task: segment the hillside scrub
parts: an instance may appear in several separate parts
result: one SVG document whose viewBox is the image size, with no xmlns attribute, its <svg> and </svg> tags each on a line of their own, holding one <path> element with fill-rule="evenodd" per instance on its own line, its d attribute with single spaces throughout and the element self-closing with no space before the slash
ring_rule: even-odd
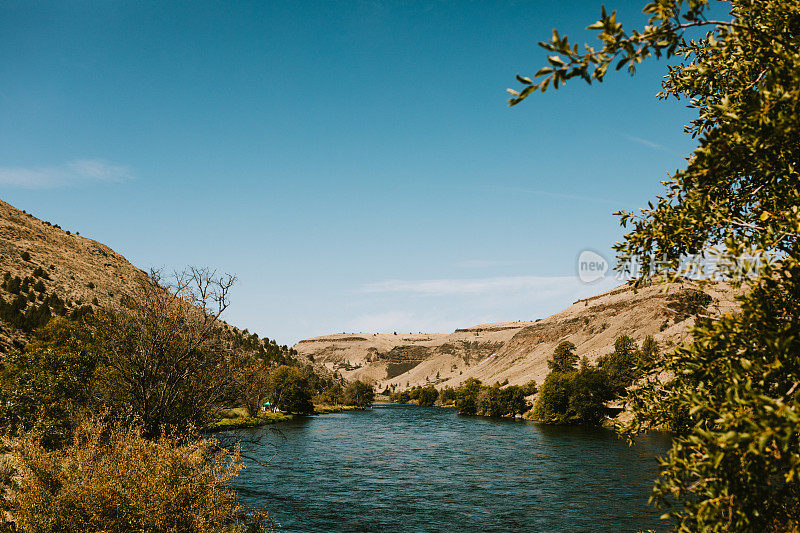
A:
<svg viewBox="0 0 800 533">
<path fill-rule="evenodd" d="M 67 447 L 53 451 L 44 446 L 35 432 L 23 434 L 18 440 L 6 441 L 15 473 L 4 500 L 6 508 L 14 518 L 18 530 L 25 532 L 69 532 L 82 533 L 86 531 L 144 532 L 226 532 L 235 524 L 240 511 L 235 494 L 226 485 L 243 467 L 236 450 L 230 453 L 216 449 L 213 443 L 186 435 L 176 436 L 164 434 L 153 440 L 145 437 L 145 428 L 141 423 L 125 424 L 92 418 L 80 423 Z"/>
</svg>

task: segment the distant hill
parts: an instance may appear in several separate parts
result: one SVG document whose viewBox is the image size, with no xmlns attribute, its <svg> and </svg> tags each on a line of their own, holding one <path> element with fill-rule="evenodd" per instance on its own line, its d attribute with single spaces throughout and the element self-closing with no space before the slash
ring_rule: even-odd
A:
<svg viewBox="0 0 800 533">
<path fill-rule="evenodd" d="M 523 384 L 533 379 L 541 384 L 548 373 L 547 361 L 558 343 L 567 340 L 576 344 L 578 356 L 587 356 L 591 362 L 612 351 L 615 339 L 625 333 L 640 342 L 648 335 L 654 335 L 663 350 L 685 339 L 696 314 L 715 316 L 736 308 L 735 291 L 728 283 L 710 282 L 701 285 L 688 280 L 667 286 L 659 284 L 645 286 L 636 290 L 630 285 L 623 285 L 599 295 L 578 301 L 563 311 L 544 319 L 535 321 L 485 324 L 457 330 L 450 334 L 381 334 L 347 333 L 318 337 L 301 341 L 293 347 L 298 353 L 341 373 L 346 379 L 371 379 L 376 381 L 380 390 L 390 387 L 401 390 L 411 386 L 433 383 L 438 387 L 456 386 L 473 376 L 488 384 L 499 383 Z"/>
</svg>

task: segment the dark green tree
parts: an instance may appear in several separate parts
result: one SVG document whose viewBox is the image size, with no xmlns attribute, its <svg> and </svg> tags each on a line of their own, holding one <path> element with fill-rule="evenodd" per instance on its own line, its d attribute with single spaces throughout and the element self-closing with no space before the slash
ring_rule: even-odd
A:
<svg viewBox="0 0 800 533">
<path fill-rule="evenodd" d="M 374 401 L 375 394 L 374 387 L 371 385 L 358 380 L 349 383 L 344 389 L 343 400 L 343 404 L 363 408 L 371 406 Z"/>
<path fill-rule="evenodd" d="M 475 378 L 468 378 L 456 391 L 455 405 L 460 414 L 469 415 L 473 415 L 477 414 L 478 408 L 478 397 L 481 391 L 481 381 Z"/>
<path fill-rule="evenodd" d="M 608 375 L 604 369 L 588 365 L 582 365 L 581 369 L 573 375 L 569 399 L 568 419 L 582 424 L 599 425 L 606 417 L 608 413 L 604 404 L 615 397 L 614 389 L 609 382 Z"/>
<path fill-rule="evenodd" d="M 623 335 L 616 339 L 614 352 L 602 357 L 598 360 L 598 364 L 606 372 L 609 384 L 616 394 L 622 394 L 628 386 L 632 384 L 639 375 L 640 354 L 639 349 L 635 341 L 627 335 Z"/>
<path fill-rule="evenodd" d="M 578 357 L 575 353 L 576 346 L 572 342 L 566 341 L 562 341 L 555 349 L 552 357 L 548 362 L 548 367 L 554 372 L 569 372 L 575 370 L 578 361 Z"/>
<path fill-rule="evenodd" d="M 429 385 L 422 388 L 420 391 L 418 398 L 418 402 L 420 406 L 433 406 L 439 397 L 439 392 L 433 385 Z"/>
<path fill-rule="evenodd" d="M 268 396 L 270 403 L 273 408 L 287 413 L 308 414 L 314 411 L 311 392 L 308 382 L 304 373 L 296 367 L 285 365 L 281 365 L 270 375 L 268 391 Z"/>
<path fill-rule="evenodd" d="M 534 406 L 533 415 L 537 420 L 548 423 L 563 424 L 570 421 L 569 409 L 572 390 L 573 373 L 563 372 L 551 372 L 546 378 L 539 391 L 536 402 Z"/>
</svg>

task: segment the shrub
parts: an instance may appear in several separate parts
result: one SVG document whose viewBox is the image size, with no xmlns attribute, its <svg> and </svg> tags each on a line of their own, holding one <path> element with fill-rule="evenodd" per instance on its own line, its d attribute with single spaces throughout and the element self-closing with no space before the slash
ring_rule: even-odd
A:
<svg viewBox="0 0 800 533">
<path fill-rule="evenodd" d="M 459 414 L 470 415 L 476 414 L 478 409 L 478 399 L 481 389 L 481 381 L 475 378 L 468 378 L 456 391 L 456 399 L 455 401 Z"/>
<path fill-rule="evenodd" d="M 451 387 L 447 386 L 442 389 L 439 394 L 439 399 L 442 404 L 446 404 L 455 401 L 456 397 L 456 391 Z"/>
<path fill-rule="evenodd" d="M 539 391 L 533 414 L 536 419 L 548 423 L 566 423 L 569 418 L 568 412 L 569 408 L 569 401 L 572 389 L 573 373 L 551 372 L 546 378 Z"/>
<path fill-rule="evenodd" d="M 31 260 L 31 256 L 29 252 L 26 250 L 21 253 L 21 258 L 25 261 L 27 262 Z"/>
<path fill-rule="evenodd" d="M 363 408 L 372 405 L 375 395 L 373 386 L 372 386 L 358 380 L 346 385 L 348 386 L 344 389 L 343 400 L 344 404 Z"/>
<path fill-rule="evenodd" d="M 439 397 L 439 393 L 435 387 L 431 385 L 425 387 L 420 390 L 418 398 L 418 402 L 420 406 L 433 406 L 438 398 Z"/>
<path fill-rule="evenodd" d="M 5 441 L 11 448 L 12 463 L 16 469 L 18 480 L 10 489 L 9 510 L 16 520 L 18 529 L 25 532 L 61 532 L 66 533 L 91 531 L 138 532 L 228 532 L 239 510 L 234 492 L 225 485 L 243 468 L 238 454 L 221 451 L 211 442 L 184 436 L 165 435 L 153 441 L 143 438 L 141 424 L 128 427 L 122 424 L 91 419 L 81 424 L 68 447 L 61 450 L 50 451 L 42 445 L 36 434 L 26 434 L 17 442 Z"/>
<path fill-rule="evenodd" d="M 93 378 L 99 359 L 91 332 L 85 325 L 60 318 L 55 318 L 37 332 L 35 340 L 27 345 L 24 350 L 8 354 L 0 373 L 0 425 L 7 431 L 37 429 L 39 442 L 49 446 L 61 443 L 69 436 L 76 413 L 88 407 L 90 401 Z"/>
<path fill-rule="evenodd" d="M 282 365 L 271 374 L 269 380 L 268 397 L 272 407 L 287 413 L 293 413 L 304 414 L 313 413 L 314 409 L 311 396 L 311 390 L 307 378 L 298 368 L 286 365 Z"/>
</svg>

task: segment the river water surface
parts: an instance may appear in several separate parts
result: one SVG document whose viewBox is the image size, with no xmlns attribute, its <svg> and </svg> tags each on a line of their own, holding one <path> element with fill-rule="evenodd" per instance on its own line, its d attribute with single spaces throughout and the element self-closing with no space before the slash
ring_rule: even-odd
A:
<svg viewBox="0 0 800 533">
<path fill-rule="evenodd" d="M 239 432 L 244 438 L 262 436 L 262 444 L 243 444 L 243 452 L 266 460 L 278 452 L 266 468 L 250 463 L 233 484 L 246 506 L 265 506 L 284 532 L 419 532 L 438 531 L 623 532 L 665 528 L 657 510 L 647 506 L 647 499 L 657 468 L 654 456 L 664 454 L 670 442 L 663 436 L 646 436 L 631 448 L 609 431 L 599 429 L 544 426 L 528 422 L 458 416 L 453 409 L 377 403 L 372 410 L 317 416 Z"/>
</svg>

